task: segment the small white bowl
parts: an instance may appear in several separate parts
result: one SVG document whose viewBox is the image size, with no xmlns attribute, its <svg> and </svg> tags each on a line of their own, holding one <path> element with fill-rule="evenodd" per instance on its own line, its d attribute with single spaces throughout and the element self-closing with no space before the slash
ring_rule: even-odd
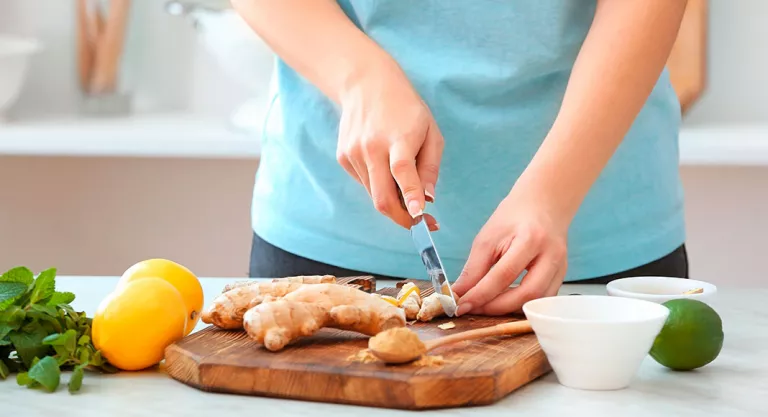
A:
<svg viewBox="0 0 768 417">
<path fill-rule="evenodd" d="M 669 313 L 667 308 L 659 304 L 635 299 L 605 296 L 584 296 L 575 295 L 543 298 L 527 302 L 523 309 L 560 384 L 573 388 L 589 390 L 614 390 L 626 388 L 631 382 L 664 324 Z"/>
<path fill-rule="evenodd" d="M 715 285 L 702 281 L 680 278 L 645 276 L 639 277 L 624 278 L 612 281 L 606 285 L 608 295 L 613 296 L 639 299 L 658 303 L 662 303 L 674 299 L 688 298 L 698 300 L 709 304 L 714 298 L 717 292 L 717 288 Z M 697 294 L 682 294 L 685 292 L 697 288 L 702 288 L 704 292 Z"/>
<path fill-rule="evenodd" d="M 0 123 L 1 123 L 7 110 L 15 103 L 25 81 L 30 57 L 41 50 L 41 44 L 35 40 L 15 36 L 0 34 Z"/>
</svg>

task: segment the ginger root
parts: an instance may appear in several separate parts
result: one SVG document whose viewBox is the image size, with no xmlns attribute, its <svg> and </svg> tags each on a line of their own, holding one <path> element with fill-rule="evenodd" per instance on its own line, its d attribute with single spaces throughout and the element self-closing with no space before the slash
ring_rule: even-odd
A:
<svg viewBox="0 0 768 417">
<path fill-rule="evenodd" d="M 352 331 L 370 336 L 374 336 L 384 330 L 405 326 L 405 315 L 403 310 L 373 295 L 351 287 L 331 284 L 304 285 L 279 299 L 272 301 L 266 301 L 251 308 L 244 314 L 243 325 L 250 338 L 266 347 L 269 351 L 277 351 L 300 338 L 312 335 L 320 329 L 326 327 Z"/>
<path fill-rule="evenodd" d="M 239 329 L 243 327 L 243 316 L 250 308 L 263 302 L 266 297 L 282 297 L 300 288 L 303 284 L 289 281 L 271 282 L 251 282 L 247 285 L 236 286 L 228 291 L 224 292 L 214 299 L 211 305 L 201 314 L 201 319 L 204 323 L 211 324 L 224 329 Z"/>
<path fill-rule="evenodd" d="M 417 315 L 417 320 L 424 322 L 428 322 L 435 318 L 445 315 L 445 312 L 439 299 L 440 294 L 433 293 L 423 299 L 421 307 Z"/>
<path fill-rule="evenodd" d="M 336 277 L 331 275 L 313 275 L 311 276 L 297 276 L 273 279 L 272 283 L 273 282 L 283 282 L 285 281 L 294 283 L 309 284 L 337 284 Z"/>
<path fill-rule="evenodd" d="M 408 320 L 412 320 L 416 319 L 421 307 L 422 300 L 418 289 L 414 283 L 410 282 L 402 286 L 397 296 L 397 298 L 401 306 L 404 310 Z M 407 294 L 408 294 L 406 299 L 401 298 Z"/>
<path fill-rule="evenodd" d="M 295 276 L 280 278 L 276 278 L 272 280 L 273 283 L 280 282 L 288 282 L 306 284 L 333 283 L 332 284 L 338 283 L 336 281 L 336 277 L 331 275 L 311 275 L 309 276 Z M 238 281 L 227 285 L 223 288 L 222 293 L 240 287 L 253 285 L 259 283 L 259 281 L 249 280 Z"/>
</svg>

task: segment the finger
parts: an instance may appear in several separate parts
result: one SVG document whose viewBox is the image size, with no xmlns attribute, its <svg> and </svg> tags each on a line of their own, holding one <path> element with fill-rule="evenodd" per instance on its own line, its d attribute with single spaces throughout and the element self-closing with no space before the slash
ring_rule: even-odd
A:
<svg viewBox="0 0 768 417">
<path fill-rule="evenodd" d="M 409 148 L 405 141 L 397 141 L 392 147 L 390 151 L 390 167 L 391 173 L 402 192 L 409 214 L 414 217 L 423 212 L 425 202 L 423 189 L 416 166 L 415 154 Z"/>
<path fill-rule="evenodd" d="M 370 185 L 370 181 L 369 177 L 368 168 L 363 156 L 362 150 L 358 147 L 354 147 L 348 151 L 348 158 L 361 183 L 362 183 L 370 195 L 372 195 Z"/>
<path fill-rule="evenodd" d="M 557 281 L 557 277 L 561 270 L 559 259 L 553 256 L 552 252 L 546 252 L 530 267 L 526 275 L 519 286 L 503 292 L 488 303 L 477 308 L 472 311 L 474 314 L 491 315 L 501 315 L 519 311 L 526 302 L 535 299 L 547 296 L 556 295 L 559 284 Z"/>
<path fill-rule="evenodd" d="M 560 268 L 556 274 L 555 279 L 550 285 L 547 291 L 545 296 L 554 296 L 558 295 L 560 289 L 564 281 L 567 271 L 567 259 Z"/>
<path fill-rule="evenodd" d="M 363 184 L 359 177 L 357 173 L 346 154 L 342 152 L 338 152 L 336 157 L 337 161 L 346 172 L 356 181 L 361 184 Z"/>
<path fill-rule="evenodd" d="M 424 219 L 430 231 L 435 231 L 439 230 L 440 227 L 438 222 L 437 221 L 432 215 L 424 213 Z"/>
<path fill-rule="evenodd" d="M 513 283 L 538 254 L 539 246 L 532 243 L 530 239 L 516 237 L 509 248 L 496 264 L 492 266 L 486 275 L 460 299 L 459 311 L 463 313 L 484 307 L 489 302 L 495 298 Z"/>
<path fill-rule="evenodd" d="M 368 164 L 367 163 L 368 177 L 370 182 L 372 199 L 375 209 L 406 229 L 410 229 L 412 222 L 412 218 L 402 206 L 397 191 L 397 186 L 393 177 L 389 169 L 388 158 L 384 152 L 379 154 L 367 154 Z"/>
<path fill-rule="evenodd" d="M 491 245 L 487 245 L 476 239 L 472 246 L 468 259 L 459 277 L 452 286 L 452 289 L 457 296 L 461 297 L 478 283 L 488 272 L 497 258 L 495 250 Z"/>
<path fill-rule="evenodd" d="M 437 183 L 444 144 L 444 139 L 436 123 L 434 121 L 428 128 L 425 141 L 417 156 L 416 161 L 418 173 L 425 193 L 425 198 L 427 201 L 434 202 L 435 191 L 435 187 Z"/>
</svg>

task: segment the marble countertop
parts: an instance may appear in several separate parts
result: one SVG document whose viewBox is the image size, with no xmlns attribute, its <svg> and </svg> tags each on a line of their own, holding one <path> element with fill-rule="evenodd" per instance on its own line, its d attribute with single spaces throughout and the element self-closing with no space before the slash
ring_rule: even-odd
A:
<svg viewBox="0 0 768 417">
<path fill-rule="evenodd" d="M 724 347 L 719 357 L 708 366 L 692 372 L 676 372 L 668 370 L 647 357 L 632 385 L 625 390 L 596 392 L 575 390 L 559 385 L 553 373 L 538 379 L 491 406 L 415 412 L 245 396 L 205 393 L 175 381 L 159 370 L 111 375 L 86 374 L 81 392 L 70 396 L 64 387 L 52 394 L 18 387 L 12 379 L 0 382 L 0 409 L 3 415 L 25 417 L 76 416 L 80 417 L 115 416 L 209 416 L 216 412 L 231 415 L 282 416 L 332 415 L 338 417 L 364 415 L 368 417 L 410 415 L 503 416 L 654 416 L 768 416 L 768 313 L 765 309 L 768 298 L 768 288 L 721 288 L 713 305 L 723 318 L 725 337 Z M 98 304 L 114 287 L 117 277 L 58 277 L 57 284 L 58 290 L 75 292 L 78 296 L 72 306 L 92 315 Z M 202 278 L 207 301 L 212 299 L 230 279 L 222 278 Z M 562 287 L 561 293 L 605 294 L 604 286 L 570 285 Z M 379 286 L 391 286 L 393 283 L 379 282 Z"/>
</svg>

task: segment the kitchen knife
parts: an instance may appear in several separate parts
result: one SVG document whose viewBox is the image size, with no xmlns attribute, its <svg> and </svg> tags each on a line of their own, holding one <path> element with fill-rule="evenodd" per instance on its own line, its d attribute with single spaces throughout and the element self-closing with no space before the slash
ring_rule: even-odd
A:
<svg viewBox="0 0 768 417">
<path fill-rule="evenodd" d="M 453 292 L 446 277 L 445 270 L 439 256 L 427 224 L 423 214 L 413 217 L 410 233 L 415 246 L 427 271 L 435 292 L 445 312 L 448 317 L 454 317 L 457 307 Z M 402 194 L 398 188 L 401 205 L 407 210 Z"/>
</svg>

